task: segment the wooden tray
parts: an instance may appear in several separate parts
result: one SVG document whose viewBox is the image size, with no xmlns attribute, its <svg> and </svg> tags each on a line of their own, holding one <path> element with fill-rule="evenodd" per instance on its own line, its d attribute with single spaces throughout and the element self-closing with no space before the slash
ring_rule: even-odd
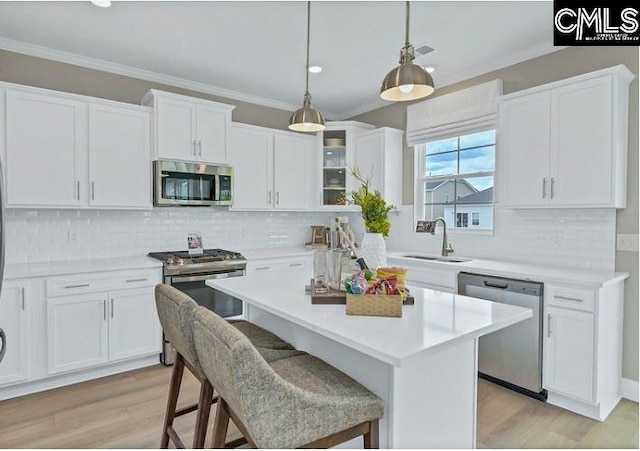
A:
<svg viewBox="0 0 640 451">
<path fill-rule="evenodd" d="M 347 294 L 345 291 L 341 291 L 328 288 L 326 292 L 317 292 L 314 281 L 312 278 L 310 286 L 306 287 L 311 296 L 311 300 L 312 304 L 322 304 L 329 305 L 333 304 L 344 305 L 347 303 Z M 403 305 L 414 305 L 415 299 L 410 293 L 409 296 L 404 300 Z M 360 294 L 355 296 L 361 296 Z"/>
</svg>

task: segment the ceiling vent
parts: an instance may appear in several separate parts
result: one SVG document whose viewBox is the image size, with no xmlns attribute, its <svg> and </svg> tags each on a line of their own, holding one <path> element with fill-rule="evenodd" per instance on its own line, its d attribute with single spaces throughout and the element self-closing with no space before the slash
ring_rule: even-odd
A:
<svg viewBox="0 0 640 451">
<path fill-rule="evenodd" d="M 428 45 L 426 44 L 421 44 L 419 45 L 414 46 L 415 56 L 418 57 L 423 56 L 434 51 L 435 50 Z"/>
</svg>

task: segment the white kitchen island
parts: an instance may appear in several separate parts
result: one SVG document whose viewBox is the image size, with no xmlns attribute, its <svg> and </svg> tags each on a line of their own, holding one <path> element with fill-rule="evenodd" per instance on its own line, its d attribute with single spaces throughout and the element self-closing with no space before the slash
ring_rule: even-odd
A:
<svg viewBox="0 0 640 451">
<path fill-rule="evenodd" d="M 477 346 L 479 337 L 532 317 L 531 310 L 514 306 L 494 303 L 464 296 L 410 287 L 416 305 L 403 307 L 403 318 L 347 316 L 344 305 L 312 305 L 310 296 L 304 292 L 311 275 L 309 269 L 287 269 L 280 271 L 257 273 L 244 277 L 207 281 L 208 285 L 245 301 L 245 318 L 275 333 L 295 346 L 326 361 L 361 383 L 383 399 L 386 406 L 384 418 L 380 421 L 380 448 L 475 448 L 476 434 Z M 362 448 L 361 438 L 347 443 L 350 447 Z"/>
</svg>

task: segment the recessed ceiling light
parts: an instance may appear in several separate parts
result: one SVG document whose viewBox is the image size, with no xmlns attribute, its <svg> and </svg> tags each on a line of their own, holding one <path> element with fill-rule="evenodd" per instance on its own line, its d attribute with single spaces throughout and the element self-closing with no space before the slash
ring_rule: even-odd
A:
<svg viewBox="0 0 640 451">
<path fill-rule="evenodd" d="M 437 66 L 432 64 L 433 65 L 430 65 L 424 66 L 424 69 L 429 73 L 433 73 L 437 68 Z"/>
<path fill-rule="evenodd" d="M 104 8 L 110 7 L 112 3 L 110 0 L 90 0 L 92 4 Z"/>
<path fill-rule="evenodd" d="M 322 71 L 322 67 L 318 65 L 311 65 L 308 70 L 312 73 L 319 73 Z"/>
</svg>

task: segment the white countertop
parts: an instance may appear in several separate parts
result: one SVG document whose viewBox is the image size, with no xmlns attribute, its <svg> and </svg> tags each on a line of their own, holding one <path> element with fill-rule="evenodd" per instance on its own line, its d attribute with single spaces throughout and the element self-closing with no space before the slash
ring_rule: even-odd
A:
<svg viewBox="0 0 640 451">
<path fill-rule="evenodd" d="M 629 273 L 623 272 L 612 272 L 583 269 L 573 269 L 554 266 L 546 266 L 513 262 L 478 259 L 457 263 L 439 262 L 401 257 L 405 255 L 413 255 L 438 256 L 431 254 L 425 254 L 413 251 L 389 252 L 387 256 L 390 264 L 446 269 L 454 271 L 461 271 L 548 283 L 562 283 L 577 284 L 592 287 L 600 287 L 621 281 L 629 277 Z M 452 254 L 452 258 L 458 257 Z"/>
<path fill-rule="evenodd" d="M 123 270 L 131 269 L 162 268 L 162 262 L 145 256 L 138 257 L 101 258 L 63 261 L 24 263 L 5 264 L 4 279 L 6 280 L 24 278 L 53 276 L 58 275 Z"/>
<path fill-rule="evenodd" d="M 255 260 L 269 259 L 304 256 L 302 257 L 312 256 L 313 250 L 305 248 L 301 246 L 299 247 L 274 248 L 252 249 L 240 251 L 240 252 L 249 262 Z"/>
<path fill-rule="evenodd" d="M 359 316 L 347 316 L 345 305 L 312 305 L 310 295 L 306 294 L 304 286 L 309 283 L 312 272 L 308 269 L 288 269 L 283 271 L 258 273 L 239 278 L 209 280 L 207 284 L 244 301 L 248 304 L 288 320 L 394 366 L 402 366 L 455 343 L 476 338 L 531 317 L 533 311 L 524 308 L 419 288 L 410 288 L 416 303 L 412 306 L 403 306 L 403 318 Z"/>
</svg>

